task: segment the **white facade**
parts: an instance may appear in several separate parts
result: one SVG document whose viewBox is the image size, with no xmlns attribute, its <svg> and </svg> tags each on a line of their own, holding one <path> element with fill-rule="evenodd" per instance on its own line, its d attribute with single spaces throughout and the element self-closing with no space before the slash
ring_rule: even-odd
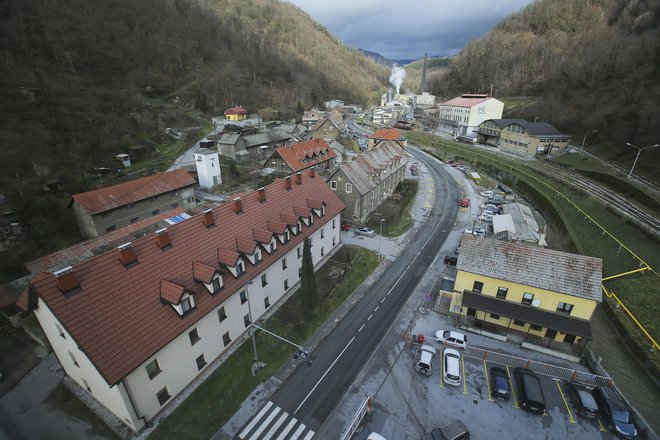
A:
<svg viewBox="0 0 660 440">
<path fill-rule="evenodd" d="M 109 385 L 67 332 L 43 301 L 39 299 L 35 314 L 66 374 L 95 397 L 99 402 L 135 431 L 139 431 L 182 391 L 209 365 L 247 332 L 250 312 L 255 322 L 280 306 L 277 302 L 299 287 L 299 270 L 302 265 L 303 241 L 253 277 L 247 291 L 246 300 L 242 302 L 241 293 L 246 289 L 239 289 L 223 302 L 192 325 L 116 384 Z M 340 242 L 340 213 L 329 219 L 319 219 L 310 215 L 312 224 L 321 221 L 327 222 L 310 235 L 312 260 L 317 269 L 338 249 Z M 154 366 L 157 361 L 157 373 L 149 375 L 146 366 Z M 158 395 L 164 391 L 169 397 L 160 403 Z"/>
<path fill-rule="evenodd" d="M 423 93 L 419 95 L 415 95 L 416 106 L 418 107 L 427 108 L 431 108 L 435 106 L 436 100 L 436 96 L 432 95 L 427 92 L 423 92 Z"/>
<path fill-rule="evenodd" d="M 200 149 L 194 153 L 196 166 L 200 187 L 205 189 L 209 189 L 216 185 L 222 184 L 221 171 L 218 152 L 208 149 Z"/>
<path fill-rule="evenodd" d="M 468 102 L 458 105 L 452 105 L 451 102 L 455 100 L 439 105 L 439 115 L 440 123 L 438 128 L 444 131 L 455 135 L 476 136 L 473 132 L 483 122 L 488 119 L 501 119 L 504 106 L 502 102 L 494 98 L 489 98 L 473 105 Z"/>
</svg>

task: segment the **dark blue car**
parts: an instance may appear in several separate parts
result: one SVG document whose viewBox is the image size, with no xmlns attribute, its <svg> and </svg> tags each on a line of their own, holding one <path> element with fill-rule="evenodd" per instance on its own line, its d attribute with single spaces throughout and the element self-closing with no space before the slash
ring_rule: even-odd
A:
<svg viewBox="0 0 660 440">
<path fill-rule="evenodd" d="M 628 439 L 633 439 L 637 437 L 637 430 L 632 420 L 630 412 L 626 404 L 620 396 L 611 387 L 598 387 L 594 389 L 594 396 L 599 408 L 600 413 L 607 425 L 617 436 Z"/>
<path fill-rule="evenodd" d="M 497 398 L 501 400 L 509 400 L 510 396 L 509 377 L 506 371 L 499 367 L 493 367 L 490 369 L 491 377 L 491 390 L 492 396 Z"/>
</svg>

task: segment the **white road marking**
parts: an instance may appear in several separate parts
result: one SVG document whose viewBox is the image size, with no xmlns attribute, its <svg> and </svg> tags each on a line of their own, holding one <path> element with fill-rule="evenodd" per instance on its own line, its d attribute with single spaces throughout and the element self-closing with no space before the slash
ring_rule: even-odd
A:
<svg viewBox="0 0 660 440">
<path fill-rule="evenodd" d="M 252 421 L 239 435 L 240 438 L 244 438 L 254 427 L 273 404 L 270 400 L 265 407 L 258 413 Z"/>
<path fill-rule="evenodd" d="M 251 440 L 254 439 L 258 439 L 261 434 L 267 427 L 280 411 L 281 409 L 277 406 L 276 406 L 272 413 L 271 413 L 259 428 L 255 432 L 250 438 Z"/>
<path fill-rule="evenodd" d="M 306 401 L 315 390 L 328 373 L 355 339 L 355 337 L 352 337 L 348 344 L 345 347 L 333 362 L 323 375 L 317 382 L 312 389 L 301 403 L 296 409 L 293 413 L 295 415 L 300 408 Z"/>
<path fill-rule="evenodd" d="M 275 423 L 265 436 L 263 440 L 270 440 L 275 433 L 276 433 L 279 428 L 289 416 L 289 415 L 286 411 L 282 411 L 282 413 L 280 417 Z"/>
<path fill-rule="evenodd" d="M 380 307 L 378 306 L 377 306 L 374 310 L 375 313 L 378 309 Z"/>
<path fill-rule="evenodd" d="M 368 322 L 372 317 L 374 315 L 370 315 L 367 319 Z"/>
<path fill-rule="evenodd" d="M 366 324 L 363 324 L 358 331 L 359 332 L 361 332 L 365 325 Z"/>
<path fill-rule="evenodd" d="M 288 424 L 285 428 L 280 434 L 276 440 L 284 440 L 286 439 L 289 432 L 298 421 L 296 420 L 298 419 L 293 418 Z"/>
</svg>

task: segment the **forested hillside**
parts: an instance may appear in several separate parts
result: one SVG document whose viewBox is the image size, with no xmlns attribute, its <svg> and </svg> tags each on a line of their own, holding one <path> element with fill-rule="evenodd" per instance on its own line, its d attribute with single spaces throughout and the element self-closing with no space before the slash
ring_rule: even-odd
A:
<svg viewBox="0 0 660 440">
<path fill-rule="evenodd" d="M 267 108 L 280 119 L 300 118 L 302 110 L 332 97 L 366 105 L 372 94 L 381 93 L 390 71 L 342 45 L 323 28 L 297 7 L 274 0 L 111 0 L 106 1 L 68 0 L 7 0 L 0 7 L 2 57 L 0 83 L 2 160 L 0 166 L 4 194 L 29 190 L 25 185 L 34 181 L 34 164 L 53 175 L 111 165 L 116 154 L 130 148 L 140 151 L 156 148 L 165 137 L 165 128 L 210 124 L 210 116 L 219 114 L 232 105 L 242 105 L 252 112 Z"/>
<path fill-rule="evenodd" d="M 446 75 L 434 76 L 431 82 L 434 93 L 445 97 L 468 91 L 488 92 L 492 84 L 494 96 L 539 96 L 535 105 L 510 112 L 507 116 L 533 119 L 537 116 L 552 123 L 562 130 L 574 136 L 574 142 L 579 144 L 585 131 L 600 130 L 589 140 L 614 159 L 631 161 L 635 150 L 625 146 L 626 141 L 641 146 L 660 143 L 660 126 L 657 115 L 660 109 L 660 41 L 659 35 L 660 3 L 656 0 L 538 0 L 499 24 L 484 38 L 471 42 L 455 59 Z M 660 157 L 660 151 L 651 150 L 644 153 L 648 160 L 639 164 L 650 173 Z"/>
</svg>

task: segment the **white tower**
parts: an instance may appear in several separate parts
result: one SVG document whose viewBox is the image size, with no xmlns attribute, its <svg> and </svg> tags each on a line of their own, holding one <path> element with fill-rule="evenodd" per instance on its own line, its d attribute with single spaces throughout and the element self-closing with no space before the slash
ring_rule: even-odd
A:
<svg viewBox="0 0 660 440">
<path fill-rule="evenodd" d="M 222 183 L 218 151 L 202 148 L 193 153 L 194 154 L 199 182 L 201 188 L 209 189 L 214 186 Z"/>
</svg>

